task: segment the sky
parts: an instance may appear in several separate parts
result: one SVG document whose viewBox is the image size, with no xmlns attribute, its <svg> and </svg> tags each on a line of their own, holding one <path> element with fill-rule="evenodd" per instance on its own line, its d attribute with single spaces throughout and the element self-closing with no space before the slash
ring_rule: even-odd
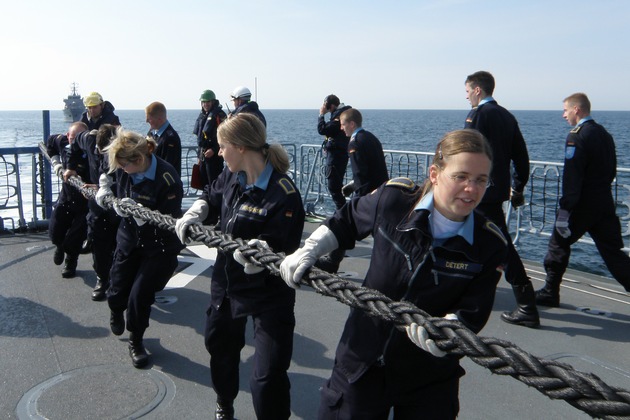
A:
<svg viewBox="0 0 630 420">
<path fill-rule="evenodd" d="M 630 110 L 630 89 L 627 81 L 630 74 L 630 2 L 623 0 L 528 0 L 472 0 L 354 1 L 245 0 L 235 1 L 194 0 L 111 0 L 107 1 L 23 0 L 4 5 L 0 19 L 0 110 L 59 110 L 74 81 L 83 96 L 95 90 L 118 109 L 143 109 L 153 101 L 163 102 L 168 109 L 198 109 L 200 92 L 211 88 L 224 105 L 235 87 L 248 86 L 262 109 L 319 109 L 324 97 L 333 92 L 345 103 L 359 109 L 465 109 L 469 107 L 463 84 L 467 75 L 479 70 L 491 71 L 497 83 L 493 97 L 506 108 L 516 110 L 562 110 L 562 99 L 574 92 L 585 92 L 591 100 L 593 110 Z"/>
</svg>

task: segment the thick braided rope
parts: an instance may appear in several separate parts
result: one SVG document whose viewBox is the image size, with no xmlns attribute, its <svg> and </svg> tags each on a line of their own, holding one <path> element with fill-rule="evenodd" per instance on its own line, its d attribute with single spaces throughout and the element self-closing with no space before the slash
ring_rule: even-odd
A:
<svg viewBox="0 0 630 420">
<path fill-rule="evenodd" d="M 458 321 L 431 316 L 409 302 L 396 302 L 375 290 L 363 287 L 313 267 L 301 278 L 301 283 L 314 288 L 317 293 L 334 298 L 347 305 L 364 311 L 371 315 L 394 323 L 397 328 L 402 330 L 413 322 L 424 326 L 438 347 L 449 354 L 469 357 L 472 361 L 496 374 L 510 376 L 536 389 L 551 399 L 561 399 L 594 418 L 613 419 L 630 419 L 630 391 L 608 385 L 595 375 L 574 370 L 570 365 L 555 361 L 537 358 L 507 341 L 489 337 L 479 337 Z M 245 240 L 213 230 L 207 229 L 200 224 L 195 224 L 188 227 L 188 236 L 191 240 L 201 242 L 209 247 L 218 248 L 225 252 L 233 252 L 238 249 L 256 265 L 264 267 L 279 276 L 279 266 L 286 255 L 260 247 L 250 247 Z M 144 207 L 123 202 L 111 196 L 104 199 L 108 208 L 115 204 L 127 214 L 174 233 L 175 219 Z M 78 189 L 89 198 L 94 198 L 96 192 L 77 177 L 71 177 L 67 182 Z"/>
</svg>

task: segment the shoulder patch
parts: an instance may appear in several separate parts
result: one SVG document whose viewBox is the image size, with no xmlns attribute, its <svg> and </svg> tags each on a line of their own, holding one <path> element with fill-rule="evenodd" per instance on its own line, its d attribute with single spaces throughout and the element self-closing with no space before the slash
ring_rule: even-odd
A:
<svg viewBox="0 0 630 420">
<path fill-rule="evenodd" d="M 173 177 L 170 173 L 166 172 L 164 172 L 162 176 L 168 186 L 170 186 L 176 183 Z"/>
<path fill-rule="evenodd" d="M 414 181 L 408 178 L 404 177 L 399 177 L 391 179 L 386 183 L 386 186 L 390 186 L 401 187 L 401 188 L 410 190 L 414 189 L 416 184 L 415 185 Z"/>
<path fill-rule="evenodd" d="M 508 243 L 507 240 L 497 225 L 490 221 L 486 221 L 484 228 L 492 233 L 496 236 L 507 246 Z"/>
<path fill-rule="evenodd" d="M 582 126 L 583 125 L 580 125 L 575 127 L 569 132 L 573 134 L 580 132 L 579 131 L 581 130 Z"/>
<path fill-rule="evenodd" d="M 277 183 L 285 192 L 288 195 L 295 193 L 296 191 L 293 185 L 288 178 L 281 178 Z"/>
</svg>

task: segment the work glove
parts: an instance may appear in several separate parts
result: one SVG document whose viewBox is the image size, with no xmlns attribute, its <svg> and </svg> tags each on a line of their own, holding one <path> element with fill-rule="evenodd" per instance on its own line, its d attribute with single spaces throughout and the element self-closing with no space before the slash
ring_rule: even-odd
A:
<svg viewBox="0 0 630 420">
<path fill-rule="evenodd" d="M 568 238 L 571 234 L 569 227 L 569 222 L 570 212 L 563 209 L 559 209 L 555 225 L 556 230 L 560 236 L 564 238 Z"/>
<path fill-rule="evenodd" d="M 342 189 L 342 194 L 346 197 L 347 197 L 351 196 L 355 189 L 354 185 L 354 181 L 350 181 L 350 182 L 343 186 Z"/>
<path fill-rule="evenodd" d="M 280 270 L 281 276 L 288 286 L 294 289 L 299 288 L 299 284 L 302 277 L 307 270 L 314 265 L 318 258 L 338 248 L 339 244 L 333 232 L 326 225 L 322 225 L 317 229 L 307 238 L 303 247 L 296 250 L 293 254 L 286 256 L 280 266 Z"/>
<path fill-rule="evenodd" d="M 103 208 L 107 210 L 107 206 L 105 202 L 105 197 L 113 197 L 114 195 L 111 189 L 113 182 L 112 178 L 105 173 L 100 175 L 99 182 L 99 188 L 96 195 L 95 199 L 98 205 Z"/>
<path fill-rule="evenodd" d="M 417 346 L 436 357 L 444 357 L 447 353 L 438 348 L 433 339 L 429 338 L 429 334 L 425 328 L 415 323 L 413 323 L 405 327 L 409 339 Z M 447 314 L 443 319 L 455 320 L 459 319 L 455 314 Z"/>
<path fill-rule="evenodd" d="M 51 157 L 51 161 L 53 172 L 54 173 L 58 176 L 62 176 L 64 170 L 59 155 L 55 155 Z"/>
<path fill-rule="evenodd" d="M 510 200 L 513 208 L 517 208 L 525 204 L 525 200 L 523 192 L 519 192 L 513 189 L 512 188 L 511 196 Z"/>
<path fill-rule="evenodd" d="M 189 210 L 179 219 L 176 221 L 175 228 L 176 234 L 184 246 L 191 239 L 187 239 L 187 230 L 190 225 L 203 222 L 207 217 L 209 213 L 209 207 L 207 202 L 202 199 L 198 199 L 193 204 Z"/>
<path fill-rule="evenodd" d="M 243 255 L 241 251 L 237 249 L 234 252 L 233 256 L 235 261 L 244 266 L 244 272 L 250 275 L 259 273 L 265 269 L 265 267 L 257 265 L 253 263 Z M 266 241 L 264 241 L 257 239 L 250 239 L 247 244 L 251 247 L 262 248 L 265 250 L 270 250 L 270 248 Z"/>
<path fill-rule="evenodd" d="M 122 208 L 120 207 L 118 203 L 114 203 L 113 206 L 115 212 L 121 217 L 128 217 L 132 214 L 127 212 Z M 136 205 L 142 208 L 142 205 L 136 202 L 132 198 L 126 197 L 120 200 L 121 203 L 125 203 L 131 205 Z M 138 226 L 142 226 L 147 222 L 142 219 L 135 217 L 133 218 Z"/>
</svg>

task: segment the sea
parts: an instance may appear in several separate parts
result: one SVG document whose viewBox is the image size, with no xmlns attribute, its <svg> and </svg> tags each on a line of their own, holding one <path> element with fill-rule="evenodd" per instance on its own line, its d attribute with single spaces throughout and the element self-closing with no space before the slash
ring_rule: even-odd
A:
<svg viewBox="0 0 630 420">
<path fill-rule="evenodd" d="M 363 127 L 377 136 L 385 149 L 405 151 L 432 152 L 439 140 L 446 132 L 462 128 L 468 110 L 383 110 L 368 109 L 361 110 L 363 117 Z M 546 162 L 563 162 L 564 141 L 570 128 L 562 116 L 562 109 L 550 111 L 536 111 L 520 110 L 512 111 L 518 121 L 529 150 L 530 160 Z M 318 109 L 306 110 L 262 109 L 268 124 L 268 143 L 321 144 L 322 140 L 316 130 Z M 43 138 L 43 111 L 0 111 L 0 147 L 36 146 Z M 618 167 L 630 168 L 630 111 L 592 111 L 593 118 L 606 127 L 616 140 Z M 602 275 L 610 276 L 594 245 L 579 245 L 574 246 L 571 268 Z M 168 110 L 168 119 L 180 135 L 183 145 L 196 146 L 196 140 L 192 132 L 199 110 Z M 522 234 L 519 249 L 522 258 L 542 262 L 548 238 Z M 115 110 L 124 127 L 145 134 L 148 130 L 144 110 Z M 68 126 L 61 110 L 50 110 L 50 133 L 66 133 Z"/>
</svg>

